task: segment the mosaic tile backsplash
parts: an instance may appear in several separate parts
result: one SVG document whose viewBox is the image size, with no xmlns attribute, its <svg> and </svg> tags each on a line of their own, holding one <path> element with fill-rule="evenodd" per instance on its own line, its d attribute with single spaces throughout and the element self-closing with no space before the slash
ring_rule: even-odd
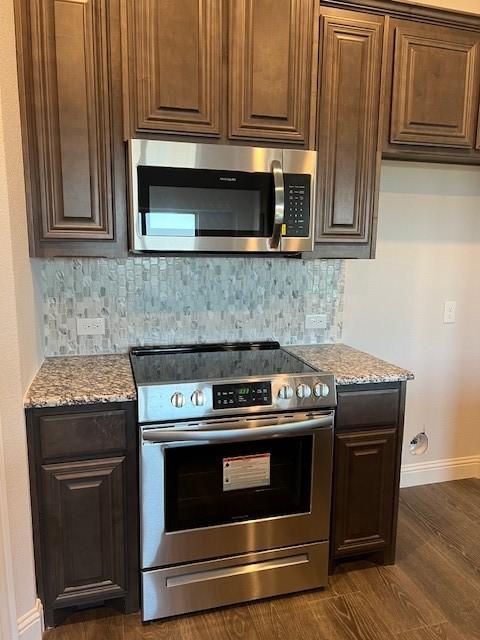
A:
<svg viewBox="0 0 480 640">
<path fill-rule="evenodd" d="M 308 344 L 341 341 L 344 281 L 344 263 L 339 260 L 307 260 L 234 257 L 230 258 L 170 257 L 130 257 L 126 259 L 54 259 L 41 261 L 39 272 L 45 330 L 45 356 L 125 352 L 132 345 L 219 341 L 276 339 L 283 344 Z M 106 333 L 101 336 L 78 336 L 76 326 L 77 317 L 105 317 Z M 326 330 L 305 330 L 305 315 L 316 313 L 326 314 Z"/>
</svg>

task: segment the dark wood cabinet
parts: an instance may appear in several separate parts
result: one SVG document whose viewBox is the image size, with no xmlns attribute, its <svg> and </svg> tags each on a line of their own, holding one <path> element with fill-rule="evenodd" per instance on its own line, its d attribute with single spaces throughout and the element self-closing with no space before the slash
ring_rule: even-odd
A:
<svg viewBox="0 0 480 640">
<path fill-rule="evenodd" d="M 310 126 L 310 100 L 312 81 L 312 61 L 314 0 L 121 0 L 125 3 L 124 22 L 125 132 L 126 139 L 132 135 L 163 134 L 173 138 L 207 136 L 224 144 L 233 144 L 239 140 L 294 144 L 308 147 Z"/>
<path fill-rule="evenodd" d="M 334 529 L 335 535 L 332 541 L 335 556 L 376 550 L 385 546 L 389 541 L 392 524 L 395 458 L 395 429 L 347 433 L 337 433 L 335 437 L 335 467 L 337 471 L 335 478 Z"/>
<path fill-rule="evenodd" d="M 379 120 L 383 33 L 383 18 L 367 14 L 322 8 L 320 19 L 320 37 L 321 41 L 318 113 L 317 120 L 318 165 L 317 214 L 315 238 L 317 254 L 335 257 L 371 257 L 374 247 L 380 166 L 379 147 Z"/>
<path fill-rule="evenodd" d="M 388 565 L 395 561 L 395 553 L 400 472 L 406 383 L 387 383 L 370 385 L 355 385 L 339 388 L 334 441 L 334 464 L 331 533 L 331 566 L 344 558 L 367 556 Z"/>
<path fill-rule="evenodd" d="M 130 106 L 133 123 L 133 133 L 151 131 L 182 135 L 221 136 L 222 66 L 222 43 L 223 37 L 222 14 L 222 0 L 127 0 L 127 19 L 128 23 L 127 44 L 129 55 L 130 67 L 127 72 L 131 87 Z"/>
<path fill-rule="evenodd" d="M 42 517 L 43 533 L 49 544 L 45 545 L 45 566 L 47 598 L 54 607 L 63 606 L 93 597 L 109 599 L 124 596 L 126 591 L 126 564 L 124 559 L 125 533 L 124 497 L 126 477 L 124 456 L 111 458 L 62 463 L 46 464 L 41 466 L 41 491 L 43 507 Z"/>
<path fill-rule="evenodd" d="M 385 115 L 383 138 L 383 156 L 390 158 L 474 164 L 479 164 L 478 142 L 480 71 L 480 30 L 463 29 L 408 20 L 391 19 L 389 23 L 388 48 L 386 71 Z"/>
<path fill-rule="evenodd" d="M 313 22 L 314 4 L 311 0 L 229 0 L 229 125 L 228 134 L 230 138 L 285 142 L 308 144 Z"/>
<path fill-rule="evenodd" d="M 27 427 L 37 583 L 38 592 L 43 604 L 47 626 L 53 626 L 75 607 L 105 602 L 120 606 L 125 612 L 135 611 L 139 608 L 138 543 L 138 495 L 135 402 L 115 404 L 27 410 Z"/>
<path fill-rule="evenodd" d="M 16 0 L 17 45 L 25 170 L 30 231 L 31 254 L 37 256 L 81 255 L 104 256 L 122 256 L 127 252 L 126 218 L 125 160 L 122 139 L 122 106 L 119 0 Z"/>
<path fill-rule="evenodd" d="M 474 148 L 478 113 L 478 90 L 479 86 L 478 63 L 480 37 L 476 33 L 424 24 L 394 20 L 390 26 L 394 44 L 394 64 L 391 112 L 390 142 L 395 143 L 447 147 Z"/>
</svg>

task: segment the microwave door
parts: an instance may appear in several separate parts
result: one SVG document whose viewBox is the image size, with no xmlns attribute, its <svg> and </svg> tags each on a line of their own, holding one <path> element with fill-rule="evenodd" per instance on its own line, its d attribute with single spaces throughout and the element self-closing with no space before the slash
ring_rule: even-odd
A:
<svg viewBox="0 0 480 640">
<path fill-rule="evenodd" d="M 190 250 L 227 252 L 232 251 L 279 251 L 283 221 L 283 186 L 281 162 L 271 163 L 275 172 L 265 171 L 242 171 L 138 166 L 138 227 L 141 236 L 152 249 L 186 251 Z"/>
</svg>

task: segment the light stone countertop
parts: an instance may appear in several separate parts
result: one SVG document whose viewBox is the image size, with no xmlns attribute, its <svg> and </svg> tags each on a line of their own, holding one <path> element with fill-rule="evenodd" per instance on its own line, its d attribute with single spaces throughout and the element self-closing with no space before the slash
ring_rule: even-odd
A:
<svg viewBox="0 0 480 640">
<path fill-rule="evenodd" d="M 318 345 L 287 346 L 287 350 L 317 369 L 335 373 L 337 385 L 361 384 L 406 381 L 413 379 L 414 375 L 409 371 L 387 362 L 364 352 L 343 344 L 322 344 Z"/>
<path fill-rule="evenodd" d="M 130 401 L 136 399 L 136 391 L 128 354 L 52 357 L 45 360 L 34 379 L 25 397 L 24 408 L 39 407 L 49 407 Z"/>
<path fill-rule="evenodd" d="M 128 354 L 52 357 L 45 360 L 32 383 L 25 397 L 24 408 L 36 408 L 130 401 L 136 399 L 136 390 Z M 323 344 L 319 345 L 290 346 L 286 349 L 301 358 L 313 367 L 334 373 L 339 385 L 406 381 L 414 378 L 412 373 L 354 348 L 341 344 Z"/>
</svg>

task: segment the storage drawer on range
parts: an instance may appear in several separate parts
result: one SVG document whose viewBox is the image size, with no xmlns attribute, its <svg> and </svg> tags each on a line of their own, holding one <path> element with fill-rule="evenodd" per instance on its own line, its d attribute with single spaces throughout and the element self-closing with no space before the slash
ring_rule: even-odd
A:
<svg viewBox="0 0 480 640">
<path fill-rule="evenodd" d="M 143 621 L 181 614 L 185 613 L 303 590 L 326 586 L 325 564 L 328 560 L 328 541 L 250 554 L 244 554 L 226 558 L 142 572 L 143 612 Z"/>
</svg>

